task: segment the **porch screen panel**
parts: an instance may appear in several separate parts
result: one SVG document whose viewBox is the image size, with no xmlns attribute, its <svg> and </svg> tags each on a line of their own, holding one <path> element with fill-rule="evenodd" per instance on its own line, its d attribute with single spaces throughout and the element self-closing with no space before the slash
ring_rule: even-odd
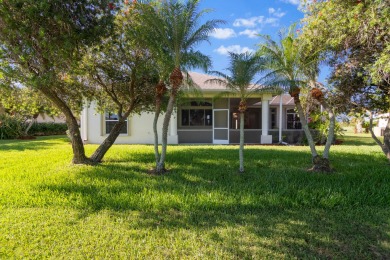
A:
<svg viewBox="0 0 390 260">
<path fill-rule="evenodd" d="M 224 111 L 217 111 L 215 115 L 214 122 L 214 127 L 219 128 L 228 128 L 228 111 L 222 110 Z"/>
<path fill-rule="evenodd" d="M 228 134 L 229 132 L 227 130 L 223 129 L 215 129 L 214 132 L 214 139 L 221 140 L 228 140 Z"/>
</svg>

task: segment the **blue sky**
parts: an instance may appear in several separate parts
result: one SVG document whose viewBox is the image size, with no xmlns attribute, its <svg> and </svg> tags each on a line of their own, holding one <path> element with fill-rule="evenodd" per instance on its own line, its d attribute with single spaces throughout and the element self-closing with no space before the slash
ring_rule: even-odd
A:
<svg viewBox="0 0 390 260">
<path fill-rule="evenodd" d="M 303 18 L 303 14 L 299 9 L 299 0 L 201 0 L 200 5 L 200 9 L 212 9 L 213 11 L 205 16 L 206 19 L 221 19 L 225 21 L 210 38 L 211 44 L 207 43 L 202 44 L 197 48 L 205 54 L 211 57 L 213 62 L 213 70 L 224 72 L 224 70 L 228 65 L 228 51 L 237 52 L 253 51 L 257 49 L 257 44 L 261 41 L 257 34 L 266 34 L 270 35 L 274 38 L 278 37 L 278 33 L 280 29 L 285 28 Z M 324 79 L 324 76 L 319 77 Z"/>
</svg>

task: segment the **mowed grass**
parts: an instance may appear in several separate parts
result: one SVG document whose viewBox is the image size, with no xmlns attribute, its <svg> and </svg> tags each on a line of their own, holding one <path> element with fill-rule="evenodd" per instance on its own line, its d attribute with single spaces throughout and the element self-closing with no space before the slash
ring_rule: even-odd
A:
<svg viewBox="0 0 390 260">
<path fill-rule="evenodd" d="M 374 144 L 368 135 L 346 136 L 344 144 L 332 147 L 331 162 L 336 171 L 332 174 L 319 174 L 306 171 L 310 164 L 309 148 L 301 146 L 245 146 L 246 174 L 238 174 L 238 146 L 169 146 L 167 165 L 171 172 L 161 177 L 145 174 L 153 165 L 154 158 L 152 145 L 114 145 L 100 166 L 71 166 L 71 147 L 65 137 L 44 137 L 31 141 L 0 141 L 0 259 L 40 259 L 44 258 L 63 259 L 107 258 L 132 259 L 258 259 L 262 258 L 355 259 L 390 259 L 390 168 L 379 147 Z M 95 149 L 96 145 L 86 145 L 89 154 Z"/>
</svg>

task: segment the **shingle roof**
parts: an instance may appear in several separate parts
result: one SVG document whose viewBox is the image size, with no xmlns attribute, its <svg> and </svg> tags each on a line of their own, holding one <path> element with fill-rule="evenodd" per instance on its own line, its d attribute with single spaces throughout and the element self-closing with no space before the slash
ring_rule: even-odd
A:
<svg viewBox="0 0 390 260">
<path fill-rule="evenodd" d="M 198 73 L 196 72 L 190 72 L 188 73 L 195 84 L 201 88 L 199 89 L 206 90 L 225 90 L 225 87 L 221 85 L 215 83 L 211 83 L 211 82 L 206 83 L 207 80 L 215 79 L 216 77 L 211 75 Z"/>
<path fill-rule="evenodd" d="M 208 92 L 208 91 L 213 92 L 222 91 L 226 89 L 224 86 L 215 83 L 211 83 L 211 82 L 206 83 L 206 81 L 212 79 L 217 78 L 216 76 L 194 72 L 190 72 L 187 74 L 189 74 L 193 82 L 203 91 Z M 283 94 L 282 103 L 284 105 L 294 105 L 294 99 L 288 94 Z M 275 95 L 271 101 L 270 100 L 270 105 L 279 105 L 280 97 L 280 95 L 276 96 Z"/>
<path fill-rule="evenodd" d="M 292 105 L 296 104 L 294 102 L 294 98 L 292 97 L 288 94 L 283 94 L 282 99 L 282 104 L 285 105 Z M 278 96 L 274 96 L 272 100 L 270 101 L 270 105 L 279 105 L 280 100 L 281 96 L 280 95 Z"/>
<path fill-rule="evenodd" d="M 220 85 L 216 83 L 208 82 L 206 83 L 207 80 L 218 78 L 218 77 L 212 75 L 204 74 L 196 72 L 190 72 L 187 74 L 189 74 L 193 81 L 201 90 L 208 91 L 219 91 L 226 90 L 226 88 L 222 85 Z M 275 91 L 270 90 L 269 93 L 273 93 Z M 258 89 L 261 89 L 261 85 L 260 88 Z"/>
</svg>

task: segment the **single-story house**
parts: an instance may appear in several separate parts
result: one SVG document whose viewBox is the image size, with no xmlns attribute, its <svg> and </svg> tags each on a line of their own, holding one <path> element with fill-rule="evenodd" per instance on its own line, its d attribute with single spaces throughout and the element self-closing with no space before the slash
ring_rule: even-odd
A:
<svg viewBox="0 0 390 260">
<path fill-rule="evenodd" d="M 196 143 L 209 144 L 232 144 L 239 143 L 239 132 L 240 124 L 238 108 L 240 100 L 237 96 L 232 95 L 225 97 L 216 97 L 220 93 L 225 91 L 225 87 L 215 84 L 205 83 L 205 81 L 215 77 L 190 71 L 191 78 L 199 87 L 203 95 L 201 102 L 198 98 L 189 98 L 177 106 L 170 120 L 168 139 L 168 144 L 192 144 Z M 289 94 L 277 95 L 271 91 L 255 93 L 247 100 L 248 108 L 245 114 L 245 144 L 266 144 L 277 143 L 281 141 L 292 143 L 302 140 L 303 134 L 297 113 L 295 112 L 293 99 Z M 84 107 L 80 118 L 82 139 L 87 143 L 101 143 L 109 133 L 118 118 L 114 113 L 99 114 L 96 111 L 94 102 Z M 145 112 L 139 115 L 133 115 L 129 117 L 126 125 L 115 142 L 121 144 L 152 144 L 154 140 L 152 126 L 154 114 Z M 162 127 L 163 116 L 160 116 L 158 130 Z"/>
</svg>

